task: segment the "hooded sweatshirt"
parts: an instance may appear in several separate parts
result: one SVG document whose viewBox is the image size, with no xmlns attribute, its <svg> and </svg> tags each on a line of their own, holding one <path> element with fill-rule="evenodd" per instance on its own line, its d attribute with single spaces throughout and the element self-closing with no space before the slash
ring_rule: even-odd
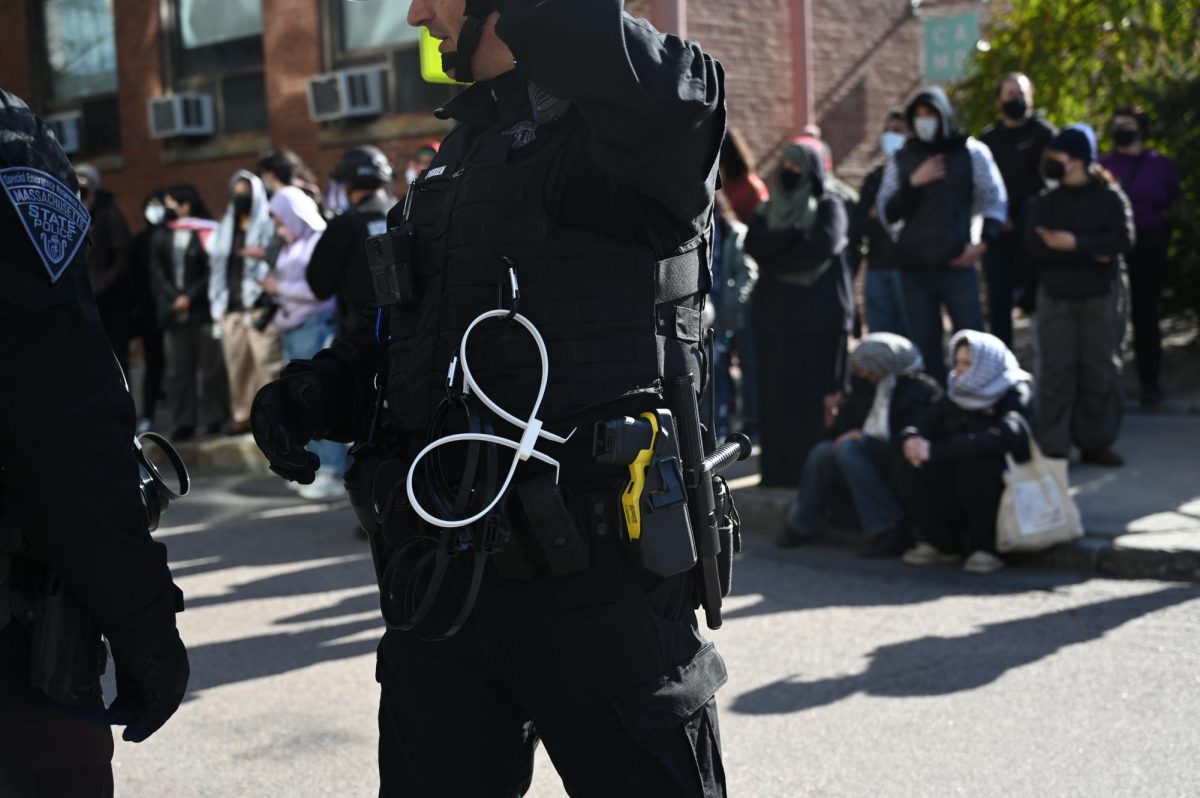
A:
<svg viewBox="0 0 1200 798">
<path fill-rule="evenodd" d="M 962 133 L 956 126 L 954 110 L 942 88 L 932 87 L 919 93 L 908 105 L 905 116 L 912 127 L 918 105 L 933 108 L 941 119 L 941 136 L 933 142 L 924 142 L 914 135 L 887 163 L 877 200 L 878 216 L 888 224 L 897 243 L 898 266 L 904 271 L 927 271 L 945 269 L 972 241 L 973 221 L 980 216 L 984 219 L 983 240 L 991 243 L 999 236 L 1007 217 L 1007 195 L 1003 180 L 988 148 L 980 142 Z M 923 162 L 938 155 L 945 157 L 946 176 L 919 188 L 911 185 L 911 176 Z"/>
<path fill-rule="evenodd" d="M 225 314 L 229 306 L 230 288 L 228 282 L 230 258 L 236 255 L 234 245 L 238 222 L 231 202 L 210 244 L 211 275 L 208 289 L 212 316 L 218 322 Z M 265 189 L 260 179 L 251 172 L 240 170 L 228 181 L 231 198 L 237 181 L 245 180 L 250 183 L 252 200 L 248 224 L 241 246 L 267 248 L 275 232 Z M 244 258 L 240 286 L 235 286 L 232 290 L 240 290 L 240 306 L 244 309 L 252 308 L 262 293 L 261 280 L 269 272 L 269 266 L 265 260 L 257 258 Z"/>
<path fill-rule="evenodd" d="M 276 262 L 276 275 L 280 283 L 276 298 L 280 305 L 280 312 L 275 315 L 274 326 L 283 331 L 293 330 L 314 315 L 335 310 L 334 299 L 322 300 L 316 299 L 306 279 L 306 271 L 314 249 L 326 227 L 317 205 L 303 190 L 290 186 L 282 189 L 273 196 L 270 202 L 270 211 L 288 231 L 292 240 L 282 248 Z"/>
</svg>

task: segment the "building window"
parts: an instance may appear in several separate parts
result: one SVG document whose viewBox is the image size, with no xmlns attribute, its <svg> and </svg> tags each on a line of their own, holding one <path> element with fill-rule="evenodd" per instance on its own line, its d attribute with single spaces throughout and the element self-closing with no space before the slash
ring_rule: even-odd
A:
<svg viewBox="0 0 1200 798">
<path fill-rule="evenodd" d="M 43 7 L 46 57 L 49 69 L 50 94 L 53 101 L 67 101 L 95 95 L 115 92 L 117 88 L 117 62 L 112 7 L 112 0 L 45 0 Z"/>
<path fill-rule="evenodd" d="M 164 37 L 169 46 L 170 84 L 176 91 L 200 91 L 212 96 L 218 135 L 266 130 L 268 125 L 263 68 L 263 21 L 261 0 L 169 0 L 169 14 L 164 20 Z"/>
<path fill-rule="evenodd" d="M 61 131 L 62 142 L 71 157 L 120 151 L 120 139 L 116 92 L 118 79 L 112 0 L 43 0 L 30 5 L 32 25 L 37 43 L 34 53 L 35 96 L 31 98 L 43 116 L 54 117 L 52 123 L 67 125 L 70 129 Z"/>
<path fill-rule="evenodd" d="M 428 112 L 444 104 L 453 94 L 447 86 L 428 84 L 421 78 L 418 46 L 420 30 L 408 25 L 406 19 L 407 4 L 390 2 L 347 2 L 343 0 L 327 0 L 331 60 L 333 68 L 337 69 L 375 64 L 386 65 L 388 104 L 391 113 Z"/>
</svg>

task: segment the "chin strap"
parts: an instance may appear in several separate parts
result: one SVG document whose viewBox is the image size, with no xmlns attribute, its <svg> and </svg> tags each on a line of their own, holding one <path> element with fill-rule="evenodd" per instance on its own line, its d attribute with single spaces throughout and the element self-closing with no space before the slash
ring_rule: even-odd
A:
<svg viewBox="0 0 1200 798">
<path fill-rule="evenodd" d="M 475 80 L 471 63 L 481 40 L 487 18 L 497 10 L 495 0 L 467 0 L 465 8 L 465 22 L 458 36 L 456 52 L 443 54 L 443 69 L 448 72 L 453 71 L 454 80 L 464 83 L 471 83 Z"/>
</svg>

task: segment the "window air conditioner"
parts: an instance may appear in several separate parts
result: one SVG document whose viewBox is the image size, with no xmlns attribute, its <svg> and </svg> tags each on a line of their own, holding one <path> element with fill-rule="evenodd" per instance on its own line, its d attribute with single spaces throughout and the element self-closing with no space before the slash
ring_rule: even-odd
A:
<svg viewBox="0 0 1200 798">
<path fill-rule="evenodd" d="M 182 136 L 212 136 L 215 132 L 214 114 L 212 96 L 208 94 L 192 92 L 171 95 L 148 100 L 148 112 L 151 135 L 156 139 Z"/>
<path fill-rule="evenodd" d="M 66 155 L 77 155 L 82 149 L 82 112 L 71 112 L 46 116 L 44 120 Z"/>
<path fill-rule="evenodd" d="M 348 69 L 313 77 L 309 80 L 307 93 L 310 115 L 313 120 L 321 122 L 354 117 L 376 116 L 383 112 L 383 69 L 379 67 Z"/>
</svg>

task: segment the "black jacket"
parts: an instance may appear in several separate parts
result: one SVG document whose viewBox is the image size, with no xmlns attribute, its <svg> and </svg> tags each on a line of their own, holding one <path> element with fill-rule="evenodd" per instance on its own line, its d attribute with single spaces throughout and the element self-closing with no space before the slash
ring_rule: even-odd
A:
<svg viewBox="0 0 1200 798">
<path fill-rule="evenodd" d="M 514 168 L 555 143 L 558 136 L 583 134 L 585 146 L 567 161 L 557 163 L 520 197 L 541 197 L 554 229 L 636 245 L 660 259 L 670 258 L 701 239 L 708 229 L 716 179 L 716 163 L 725 123 L 723 79 L 719 65 L 692 43 L 660 34 L 644 22 L 624 14 L 620 2 L 546 3 L 535 0 L 506 0 L 496 30 L 516 56 L 516 70 L 489 81 L 474 84 L 437 113 L 458 122 L 421 182 L 453 185 L 479 181 L 487 171 L 472 166 L 482 156 L 477 145 L 493 145 L 508 132 L 526 131 L 505 158 Z M 370 416 L 373 378 L 380 360 L 372 329 L 364 326 L 307 365 L 320 373 L 334 401 L 332 439 L 351 440 Z M 428 272 L 440 268 L 438 254 L 428 256 L 417 248 L 418 325 L 438 314 L 440 276 Z M 530 98 L 530 82 L 573 107 L 557 123 L 537 123 Z M 430 218 L 419 219 L 417 241 L 431 248 L 455 245 L 426 230 L 444 225 L 462 225 L 463 219 L 448 219 L 430 202 Z M 420 342 L 411 353 L 396 351 L 392 369 L 414 370 Z M 498 229 L 495 218 L 484 221 L 497 239 L 529 234 L 513 225 Z M 423 423 L 419 410 L 410 418 L 394 419 L 403 427 L 415 429 Z M 446 365 L 434 355 L 428 367 L 444 377 Z M 478 267 L 492 269 L 498 258 L 481 254 Z M 392 416 L 405 412 L 405 404 L 388 400 Z M 389 226 L 396 227 L 401 217 L 398 205 L 389 216 Z M 503 297 L 503 286 L 492 287 L 489 297 Z M 630 307 L 613 308 L 625 317 Z M 472 198 L 455 196 L 459 205 Z M 504 199 L 483 194 L 480 200 Z"/>
<path fill-rule="evenodd" d="M 1033 426 L 1033 392 L 1030 383 L 1018 383 L 990 409 L 977 411 L 963 409 L 945 396 L 929 407 L 916 423 L 902 432 L 902 440 L 919 435 L 930 441 L 930 461 L 936 463 L 947 463 L 982 458 L 1002 457 L 1007 453 L 1013 453 L 1017 460 L 1027 460 L 1029 455 L 1027 430 L 1020 419 L 1024 418 L 1027 425 Z"/>
<path fill-rule="evenodd" d="M 107 636 L 174 635 L 174 591 L 164 546 L 151 540 L 138 487 L 138 471 L 132 448 L 136 414 L 98 315 L 87 271 L 86 243 L 53 281 L 7 195 L 0 189 L 0 237 L 5 243 L 5 266 L 0 282 L 0 461 L 0 549 L 51 567 L 71 593 L 91 612 Z M 78 188 L 73 168 L 45 126 L 16 97 L 0 90 L 0 167 L 33 169 L 56 182 L 54 190 L 70 198 Z M 56 207 L 71 207 L 69 198 Z"/>
<path fill-rule="evenodd" d="M 127 306 L 131 300 L 133 286 L 130 271 L 131 239 L 128 225 L 111 192 L 100 188 L 91 209 L 92 223 L 90 230 L 91 249 L 89 256 L 88 268 L 91 286 L 99 304 L 105 306 Z"/>
<path fill-rule="evenodd" d="M 851 266 L 849 262 L 849 222 L 844 200 L 826 190 L 823 156 L 812 148 L 804 147 L 808 174 L 815 185 L 814 192 L 818 198 L 816 218 L 810 230 L 799 227 L 783 230 L 770 230 L 762 209 L 751 219 L 744 249 L 759 265 L 759 278 L 754 291 L 753 323 L 756 330 L 788 334 L 801 334 L 850 332 L 854 311 Z M 815 282 L 810 282 L 818 272 Z"/>
<path fill-rule="evenodd" d="M 379 194 L 371 196 L 343 214 L 332 219 L 315 247 L 306 272 L 306 279 L 315 296 L 320 300 L 336 296 L 341 336 L 348 334 L 365 319 L 370 319 L 376 300 L 368 265 L 365 243 L 368 238 L 386 232 L 389 202 Z"/>
<path fill-rule="evenodd" d="M 941 398 L 942 390 L 935 380 L 924 374 L 909 377 L 903 376 L 897 379 L 889 409 L 889 425 L 892 432 L 892 441 L 897 447 L 901 443 L 904 431 L 918 423 L 932 404 Z M 852 430 L 862 429 L 867 420 L 875 398 L 875 386 L 852 376 L 850 390 L 841 401 L 836 421 L 829 431 L 829 439 L 835 439 Z"/>
<path fill-rule="evenodd" d="M 150 276 L 157 321 L 163 329 L 187 325 L 212 323 L 208 294 L 210 259 L 198 233 L 190 230 L 176 229 L 166 226 L 155 232 L 151 245 L 151 263 Z M 190 300 L 189 310 L 182 312 L 172 311 L 172 304 L 179 295 L 187 295 Z M 175 274 L 175 247 L 183 246 L 183 266 L 182 275 Z"/>
<path fill-rule="evenodd" d="M 876 204 L 885 166 L 880 166 L 871 172 L 865 179 L 861 189 L 860 198 L 853 211 L 850 228 L 850 257 L 856 261 L 865 252 L 867 268 L 873 271 L 890 271 L 898 269 L 898 257 L 895 243 L 887 230 L 878 217 Z M 859 264 L 851 263 L 857 273 Z"/>
<path fill-rule="evenodd" d="M 1045 188 L 1045 183 L 1042 173 L 1042 159 L 1047 146 L 1056 133 L 1056 128 L 1039 116 L 1032 116 L 1022 125 L 1011 128 L 999 121 L 983 133 L 980 139 L 990 149 L 1006 186 L 1009 205 L 1009 217 L 1015 224 L 1021 217 L 1025 204 Z"/>
<path fill-rule="evenodd" d="M 1130 203 L 1120 187 L 1094 176 L 1085 185 L 1077 187 L 1063 185 L 1045 192 L 1029 204 L 1023 223 L 1023 243 L 1029 260 L 1048 296 L 1059 299 L 1080 299 L 1107 294 L 1112 289 L 1122 254 L 1132 250 L 1135 236 L 1134 222 Z M 1074 233 L 1077 248 L 1069 253 L 1048 248 L 1036 232 L 1038 227 Z"/>
</svg>

